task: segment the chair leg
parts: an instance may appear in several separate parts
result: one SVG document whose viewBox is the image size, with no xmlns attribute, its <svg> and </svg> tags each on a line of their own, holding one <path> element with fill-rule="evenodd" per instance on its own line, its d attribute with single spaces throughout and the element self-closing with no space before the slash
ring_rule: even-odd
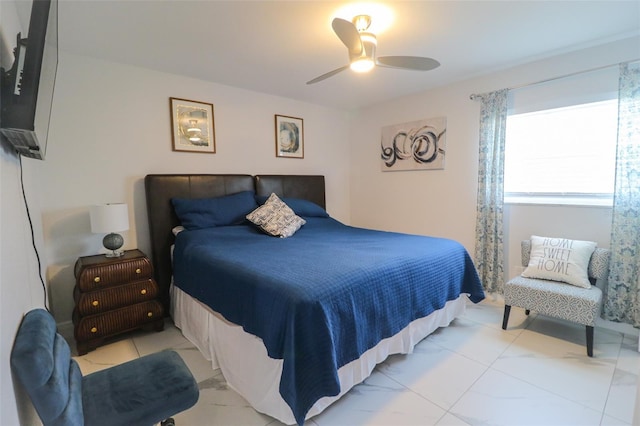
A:
<svg viewBox="0 0 640 426">
<path fill-rule="evenodd" d="M 594 327 L 592 326 L 588 326 L 587 324 L 586 328 L 587 354 L 589 357 L 593 357 L 593 351 L 594 331 Z"/>
<path fill-rule="evenodd" d="M 507 326 L 510 313 L 511 307 L 510 305 L 505 305 L 503 318 L 502 329 L 505 330 L 507 329 Z"/>
</svg>

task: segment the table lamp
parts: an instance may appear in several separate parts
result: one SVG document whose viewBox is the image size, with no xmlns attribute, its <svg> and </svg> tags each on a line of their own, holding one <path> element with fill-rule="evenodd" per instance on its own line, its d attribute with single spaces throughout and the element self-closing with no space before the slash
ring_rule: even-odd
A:
<svg viewBox="0 0 640 426">
<path fill-rule="evenodd" d="M 107 257 L 119 257 L 123 255 L 124 251 L 119 249 L 123 246 L 124 240 L 122 236 L 116 232 L 124 231 L 129 229 L 128 214 L 128 209 L 127 204 L 121 203 L 107 204 L 95 205 L 90 207 L 90 213 L 91 231 L 94 233 L 107 233 L 103 240 L 103 246 L 107 249 L 112 251 L 104 255 Z"/>
</svg>

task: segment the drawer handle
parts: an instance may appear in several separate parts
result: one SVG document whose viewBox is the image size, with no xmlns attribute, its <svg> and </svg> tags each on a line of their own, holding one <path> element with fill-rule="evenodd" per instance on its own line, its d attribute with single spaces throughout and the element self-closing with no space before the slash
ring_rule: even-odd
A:
<svg viewBox="0 0 640 426">
<path fill-rule="evenodd" d="M 93 327 L 90 329 L 91 333 L 96 333 L 97 331 L 97 327 Z"/>
<path fill-rule="evenodd" d="M 148 312 L 147 315 L 150 319 L 153 315 L 153 312 Z"/>
<path fill-rule="evenodd" d="M 146 289 L 143 289 L 139 292 L 143 295 L 146 295 L 147 291 Z"/>
<path fill-rule="evenodd" d="M 99 283 L 101 279 L 99 278 L 101 277 L 97 276 L 94 278 L 94 282 L 97 283 Z"/>
<path fill-rule="evenodd" d="M 140 268 L 137 268 L 135 271 L 136 274 L 140 274 L 142 272 Z"/>
<path fill-rule="evenodd" d="M 92 306 L 97 307 L 99 305 L 99 301 L 98 300 L 94 300 L 92 303 Z"/>
</svg>

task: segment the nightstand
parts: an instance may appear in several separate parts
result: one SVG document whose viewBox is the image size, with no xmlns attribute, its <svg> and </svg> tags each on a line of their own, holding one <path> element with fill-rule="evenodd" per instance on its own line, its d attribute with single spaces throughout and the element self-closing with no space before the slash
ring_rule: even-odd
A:
<svg viewBox="0 0 640 426">
<path fill-rule="evenodd" d="M 126 251 L 122 257 L 109 258 L 104 255 L 85 256 L 78 259 L 75 265 L 74 274 L 76 278 L 76 285 L 74 289 L 75 308 L 73 313 L 74 335 L 77 345 L 78 354 L 82 355 L 104 344 L 105 339 L 129 331 L 144 327 L 151 327 L 160 332 L 164 328 L 163 308 L 158 298 L 158 285 L 153 279 L 153 268 L 151 262 L 144 253 L 137 249 Z"/>
</svg>

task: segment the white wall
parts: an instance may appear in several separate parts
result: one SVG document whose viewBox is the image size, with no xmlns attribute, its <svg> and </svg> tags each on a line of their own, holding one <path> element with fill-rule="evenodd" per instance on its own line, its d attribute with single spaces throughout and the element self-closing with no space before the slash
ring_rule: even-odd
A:
<svg viewBox="0 0 640 426">
<path fill-rule="evenodd" d="M 0 367 L 0 393 L 2 401 L 0 408 L 0 423 L 4 425 L 17 425 L 19 417 L 23 424 L 38 424 L 37 416 L 31 405 L 21 398 L 18 408 L 13 397 L 16 392 L 20 393 L 20 387 L 14 387 L 9 365 L 10 354 L 16 333 L 24 314 L 32 309 L 44 307 L 45 291 L 40 281 L 36 253 L 33 247 L 30 227 L 22 192 L 20 162 L 12 148 L 3 142 L 0 147 L 0 314 L 0 359 L 3 363 Z M 40 257 L 44 262 L 39 185 L 43 162 L 23 158 L 23 175 L 25 191 L 32 220 L 35 243 Z"/>
<path fill-rule="evenodd" d="M 3 141 L 0 144 L 0 361 L 0 393 L 2 401 L 0 405 L 0 424 L 7 425 L 27 424 L 32 425 L 38 424 L 39 420 L 32 406 L 22 397 L 18 397 L 19 403 L 14 396 L 23 394 L 21 388 L 13 384 L 9 361 L 14 339 L 23 315 L 31 309 L 44 307 L 45 290 L 41 284 L 34 242 L 41 259 L 44 259 L 39 186 L 43 162 L 23 158 L 23 165 L 21 171 L 20 159 L 9 144 Z M 0 65 L 7 70 L 13 62 L 12 50 L 15 44 L 15 34 L 23 29 L 24 10 L 12 2 L 0 2 Z M 22 190 L 23 182 L 27 201 L 33 224 L 33 240 Z"/>
<path fill-rule="evenodd" d="M 460 241 L 472 252 L 475 222 L 477 169 L 478 153 L 474 146 L 478 133 L 478 105 L 468 100 L 469 91 L 459 85 L 444 88 L 378 105 L 361 111 L 352 124 L 351 213 L 352 224 L 358 226 L 427 235 L 448 237 Z M 445 170 L 399 171 L 381 171 L 380 146 L 381 128 L 385 126 L 434 117 L 447 117 Z"/>
<path fill-rule="evenodd" d="M 49 261 L 46 266 L 54 313 L 58 322 L 70 321 L 73 307 L 73 265 L 78 257 L 102 252 L 101 235 L 90 234 L 88 208 L 94 203 L 127 202 L 130 210 L 130 230 L 124 233 L 125 248 L 139 248 L 150 255 L 150 246 L 143 180 L 146 173 L 244 173 L 321 174 L 326 176 L 327 211 L 339 220 L 349 222 L 349 167 L 348 132 L 349 118 L 346 113 L 310 104 L 169 74 L 102 61 L 61 52 L 55 96 L 55 108 L 43 174 L 49 178 L 42 183 L 42 210 L 46 250 Z M 212 103 L 214 107 L 216 154 L 172 152 L 169 96 Z M 274 114 L 302 117 L 304 129 L 304 159 L 275 158 Z"/>
<path fill-rule="evenodd" d="M 469 99 L 469 95 L 522 85 L 640 57 L 640 39 L 636 37 L 535 62 L 485 76 L 374 106 L 360 111 L 352 123 L 351 215 L 352 225 L 452 238 L 462 242 L 473 256 L 474 248 L 478 160 L 479 103 Z M 512 205 L 505 208 L 505 275 L 520 264 L 520 241 L 533 234 L 565 236 L 571 238 L 597 241 L 600 246 L 609 247 L 611 208 L 604 208 Z M 447 117 L 445 170 L 381 172 L 380 141 L 381 128 L 388 125 L 441 116 Z"/>
<path fill-rule="evenodd" d="M 612 209 L 607 207 L 553 206 L 529 205 L 506 205 L 505 210 L 505 249 L 507 256 L 505 263 L 510 267 L 505 269 L 505 273 L 510 277 L 517 275 L 522 271 L 520 253 L 520 242 L 532 235 L 564 236 L 568 238 L 595 241 L 599 247 L 609 247 L 612 215 Z"/>
</svg>

